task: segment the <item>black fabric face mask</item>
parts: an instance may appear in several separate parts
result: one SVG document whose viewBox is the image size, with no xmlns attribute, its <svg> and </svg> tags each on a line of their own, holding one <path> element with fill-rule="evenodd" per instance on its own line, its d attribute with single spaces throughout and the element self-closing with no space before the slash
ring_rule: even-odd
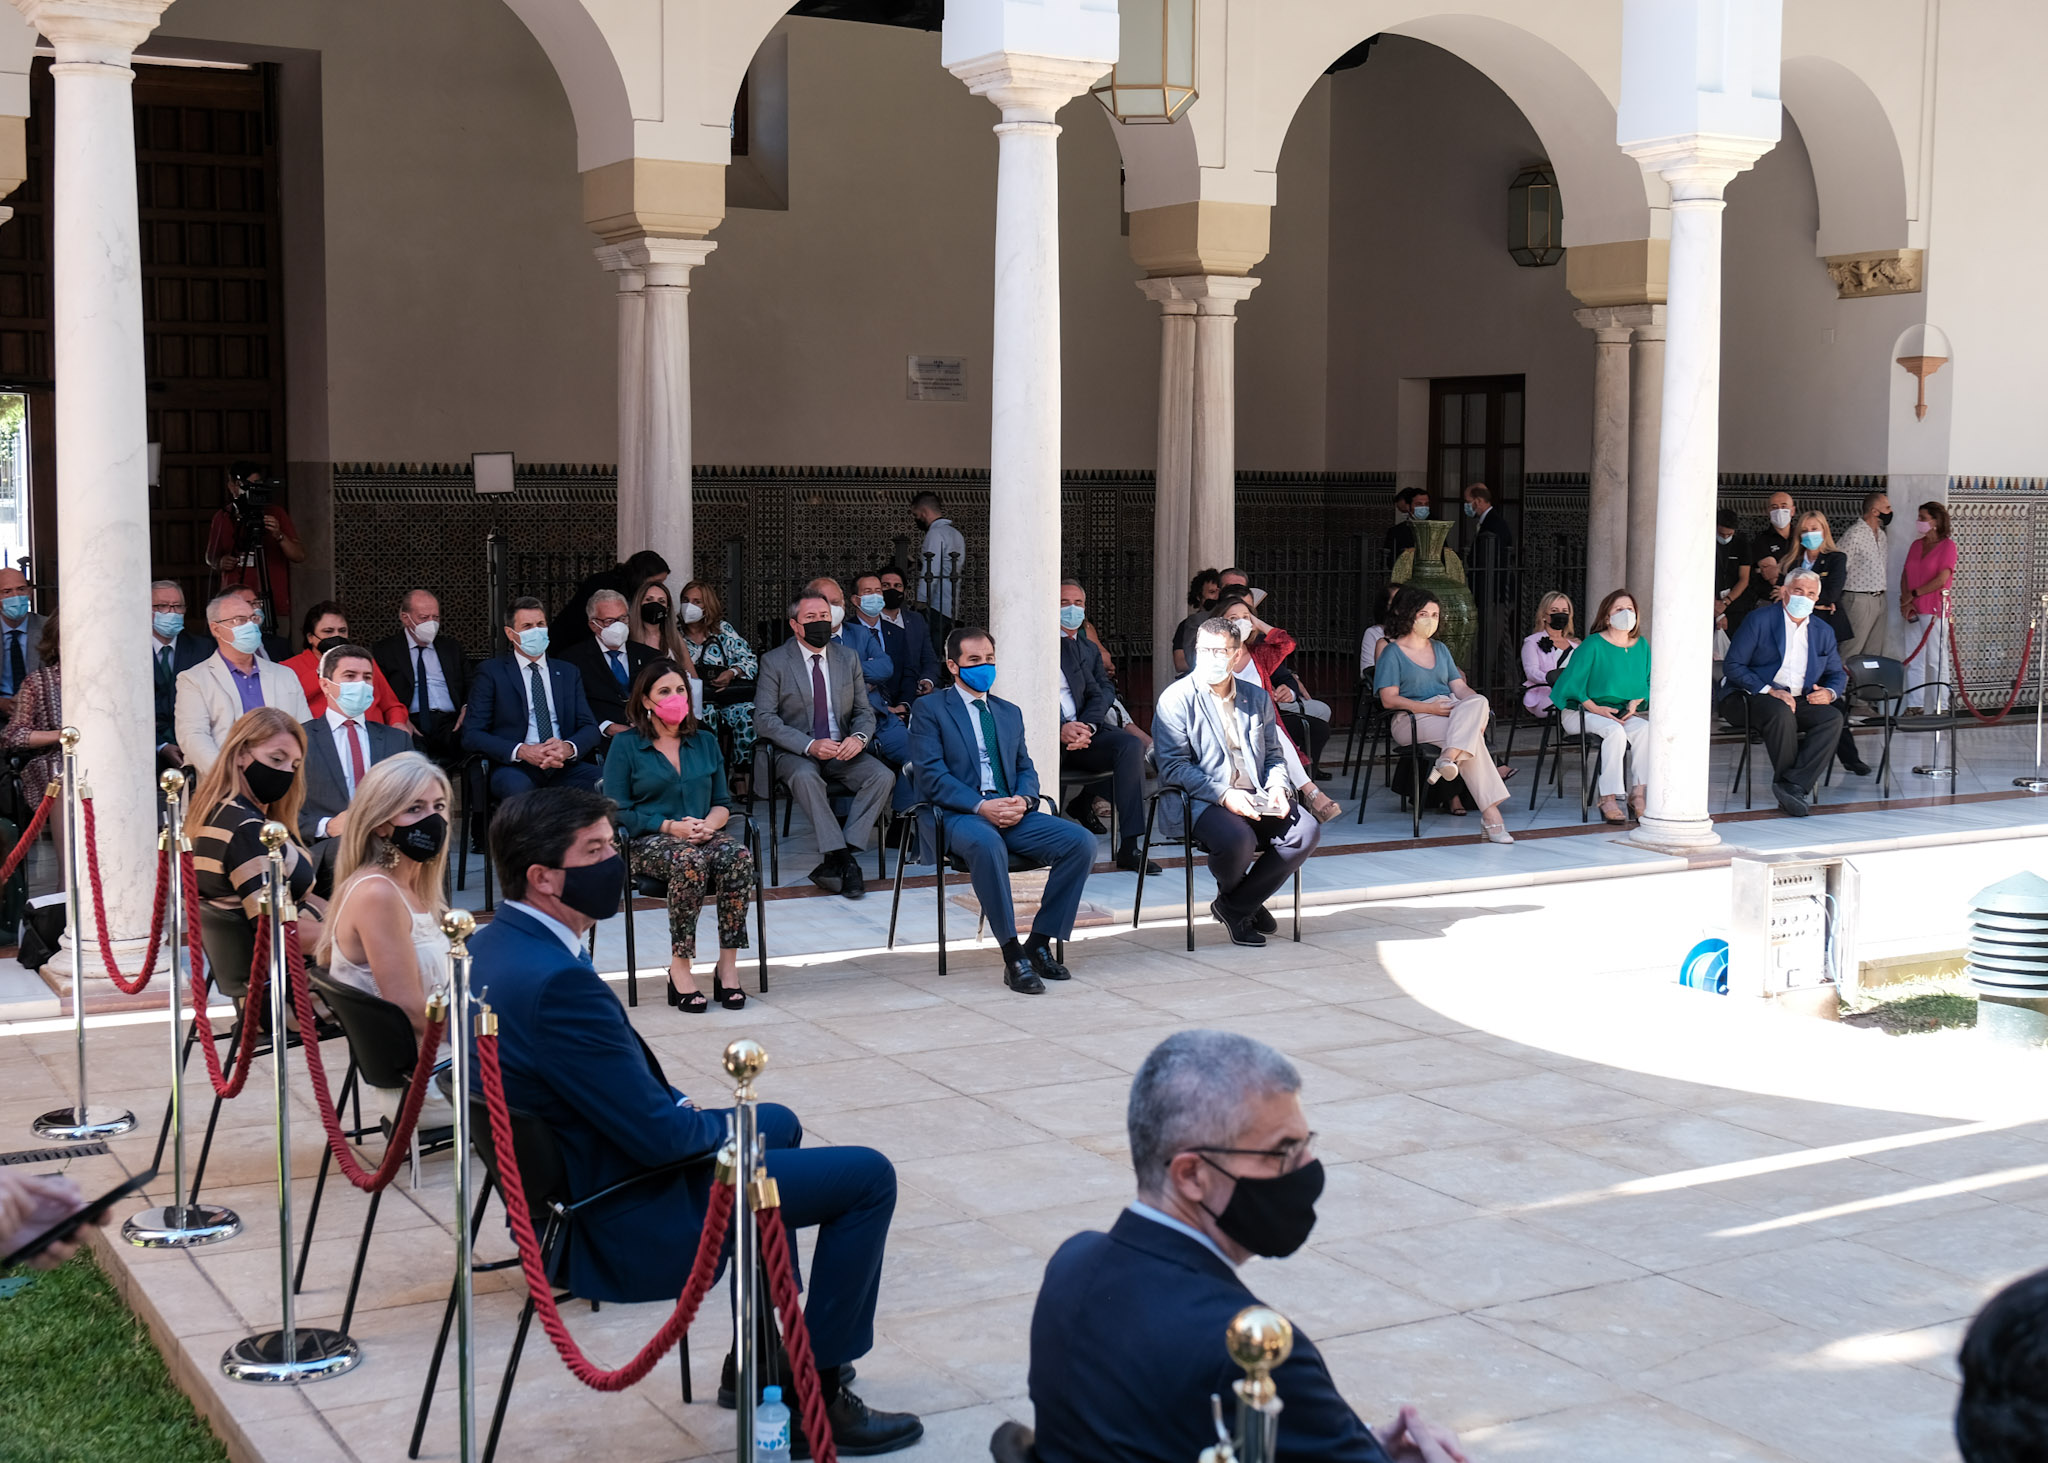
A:
<svg viewBox="0 0 2048 1463">
<path fill-rule="evenodd" d="M 564 869 L 564 882 L 560 897 L 563 905 L 600 923 L 618 913 L 624 888 L 625 866 L 622 857 L 614 854 L 600 862 Z"/>
<path fill-rule="evenodd" d="M 639 613 L 642 622 L 650 626 L 658 627 L 664 625 L 667 621 L 669 613 L 667 606 L 658 602 L 648 602 L 640 606 Z"/>
<path fill-rule="evenodd" d="M 1233 1194 L 1220 1213 L 1207 1210 L 1225 1235 L 1254 1254 L 1269 1257 L 1287 1257 L 1299 1250 L 1309 1237 L 1316 1223 L 1315 1204 L 1324 1188 L 1325 1174 L 1320 1160 L 1312 1160 L 1287 1174 L 1268 1178 L 1236 1177 Z M 1204 1160 L 1223 1173 L 1229 1172 L 1204 1155 Z"/>
<path fill-rule="evenodd" d="M 1887 511 L 1878 515 L 1878 521 L 1881 527 L 1888 529 L 1892 524 L 1894 517 L 1894 512 Z"/>
<path fill-rule="evenodd" d="M 279 768 L 257 759 L 244 768 L 243 774 L 253 800 L 267 807 L 287 795 L 296 783 L 297 775 L 295 770 Z"/>
<path fill-rule="evenodd" d="M 401 854 L 416 862 L 425 863 L 433 859 L 443 846 L 448 830 L 448 822 L 442 814 L 431 814 L 415 823 L 395 827 L 388 840 Z"/>
<path fill-rule="evenodd" d="M 904 599 L 904 593 L 901 589 L 885 588 L 882 591 L 884 609 L 892 612 L 900 609 Z"/>
<path fill-rule="evenodd" d="M 828 644 L 832 637 L 833 630 L 830 621 L 809 621 L 801 627 L 801 636 L 804 642 L 813 648 L 822 648 Z"/>
<path fill-rule="evenodd" d="M 1553 612 L 1548 619 L 1549 627 L 1554 630 L 1562 631 L 1566 629 L 1570 622 L 1570 616 L 1565 613 Z"/>
</svg>

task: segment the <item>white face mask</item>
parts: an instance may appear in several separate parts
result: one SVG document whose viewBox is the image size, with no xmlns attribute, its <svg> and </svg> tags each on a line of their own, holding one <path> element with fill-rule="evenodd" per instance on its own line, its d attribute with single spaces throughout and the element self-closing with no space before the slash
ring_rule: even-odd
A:
<svg viewBox="0 0 2048 1463">
<path fill-rule="evenodd" d="M 830 609 L 830 623 L 835 632 L 843 625 L 846 613 L 844 607 L 838 604 L 831 604 Z"/>
<path fill-rule="evenodd" d="M 1203 683 L 1212 686 L 1218 686 L 1232 677 L 1230 653 L 1226 651 L 1197 651 L 1196 674 Z"/>
<path fill-rule="evenodd" d="M 422 646 L 432 645 L 438 633 L 441 624 L 436 618 L 419 621 L 413 628 L 411 634 L 416 643 Z"/>
<path fill-rule="evenodd" d="M 693 624 L 702 621 L 704 617 L 704 611 L 702 606 L 694 602 L 686 602 L 682 607 L 682 617 L 685 623 Z"/>
<path fill-rule="evenodd" d="M 627 624 L 622 620 L 605 625 L 598 633 L 597 639 L 609 650 L 618 650 L 626 643 L 629 633 Z"/>
<path fill-rule="evenodd" d="M 1781 531 L 1785 530 L 1790 524 L 1793 512 L 1789 509 L 1774 509 L 1769 511 L 1769 519 L 1773 526 Z"/>
<path fill-rule="evenodd" d="M 1637 614 L 1633 609 L 1617 608 L 1610 613 L 1609 622 L 1611 627 L 1625 634 L 1632 632 L 1637 624 Z"/>
</svg>

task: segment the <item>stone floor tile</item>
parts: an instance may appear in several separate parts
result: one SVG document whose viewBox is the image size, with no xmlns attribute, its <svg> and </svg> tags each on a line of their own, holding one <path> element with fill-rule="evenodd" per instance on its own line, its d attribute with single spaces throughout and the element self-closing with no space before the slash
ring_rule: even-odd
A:
<svg viewBox="0 0 2048 1463">
<path fill-rule="evenodd" d="M 840 1017 L 833 1029 L 844 1038 L 869 1051 L 890 1055 L 903 1055 L 941 1049 L 1014 1040 L 1017 1029 L 987 1015 L 949 1004 L 919 1011 L 912 1021 L 895 1012 Z"/>
<path fill-rule="evenodd" d="M 1862 1245 L 1945 1271 L 1979 1287 L 1986 1297 L 2037 1268 L 2048 1251 L 2048 1214 L 2022 1205 L 1997 1203 L 1961 1213 L 1934 1215 L 1860 1230 L 1855 1238 Z"/>
<path fill-rule="evenodd" d="M 1676 1270 L 1671 1275 L 1695 1287 L 1766 1310 L 1789 1322 L 1854 1334 L 1915 1328 L 1972 1314 L 1983 1298 L 1981 1288 L 1944 1271 L 1874 1249 L 1861 1241 L 1820 1239 L 1804 1244 L 1790 1243 L 1781 1234 L 1779 1246 L 1762 1253 Z"/>
<path fill-rule="evenodd" d="M 1048 1087 L 1024 1087 L 985 1093 L 981 1100 L 1062 1138 L 1077 1139 L 1103 1134 L 1121 1134 L 1131 1079 L 1121 1074 L 1092 1080 L 1070 1082 Z"/>
<path fill-rule="evenodd" d="M 1530 1204 L 1510 1211 L 1519 1219 L 1653 1271 L 1663 1271 L 1775 1249 L 1783 1242 L 1780 1235 L 1738 1233 L 1768 1216 L 1705 1189 L 1685 1189 L 1662 1193 L 1574 1195 L 1567 1202 Z"/>
<path fill-rule="evenodd" d="M 965 1386 L 985 1402 L 1015 1396 L 1027 1357 L 1030 1320 L 1036 1298 L 1035 1292 L 963 1307 L 948 1306 L 913 1314 L 896 1309 L 881 1326 L 895 1343 L 912 1353 L 943 1376 Z"/>
<path fill-rule="evenodd" d="M 1316 1235 L 1322 1241 L 1350 1239 L 1416 1226 L 1435 1226 L 1478 1215 L 1482 1210 L 1449 1195 L 1388 1172 L 1375 1165 L 1361 1162 L 1328 1163 L 1324 1193 L 1319 1202 Z"/>
<path fill-rule="evenodd" d="M 1374 1241 L 1353 1241 L 1340 1245 L 1311 1244 L 1284 1262 L 1252 1260 L 1239 1273 L 1261 1302 L 1276 1309 L 1311 1336 L 1337 1335 L 1398 1325 L 1447 1314 L 1455 1308 L 1362 1269 L 1349 1261 L 1349 1253 Z"/>
<path fill-rule="evenodd" d="M 1098 1199 L 1125 1202 L 1132 1193 L 1129 1168 L 1069 1143 L 1050 1141 L 1026 1146 L 899 1163 L 900 1174 L 942 1201 L 974 1217 L 1023 1212 Z"/>
<path fill-rule="evenodd" d="M 1399 1286 L 1448 1310 L 1461 1311 L 1572 1291 L 1645 1275 L 1639 1267 L 1562 1239 L 1540 1229 L 1498 1214 L 1450 1223 L 1397 1230 L 1332 1244 L 1328 1251 L 1349 1266 Z"/>
<path fill-rule="evenodd" d="M 1197 975 L 1183 982 L 1149 984 L 1124 992 L 1127 998 L 1190 1027 L 1224 1023 L 1234 1018 L 1273 1012 L 1298 1011 L 1315 1003 L 1307 996 L 1262 982 L 1212 972 L 1206 976 Z"/>
<path fill-rule="evenodd" d="M 1043 1275 L 1044 1260 L 1034 1248 L 982 1221 L 963 1221 L 955 1224 L 929 1226 L 906 1234 L 890 1236 L 882 1282 L 889 1294 L 915 1298 L 942 1294 L 955 1303 L 972 1303 L 1018 1295 L 1035 1295 Z"/>
<path fill-rule="evenodd" d="M 1549 1133 L 1562 1128 L 1662 1113 L 1663 1109 L 1654 1102 L 1551 1070 L 1517 1076 L 1430 1088 L 1429 1100 L 1524 1131 Z"/>
<path fill-rule="evenodd" d="M 1463 1439 L 1475 1455 L 1495 1463 L 1642 1463 L 1648 1460 L 1683 1459 L 1690 1463 L 1790 1463 L 1793 1457 L 1675 1406 L 1648 1398 L 1633 1398 L 1559 1411 L 1508 1423 L 1475 1429 Z"/>
<path fill-rule="evenodd" d="M 1449 1316 L 1346 1335 L 1315 1338 L 1341 1391 L 1361 1415 L 1377 1424 L 1393 1417 L 1402 1404 L 1415 1404 L 1430 1420 L 1460 1431 L 1611 1401 L 1627 1395 L 1626 1389 L 1464 1316 Z"/>
<path fill-rule="evenodd" d="M 1319 1144 L 1326 1156 L 1363 1159 L 1452 1147 L 1513 1137 L 1512 1130 L 1486 1118 L 1437 1103 L 1435 1090 L 1424 1097 L 1401 1091 L 1335 1102 L 1310 1102 L 1306 1110 L 1311 1125 L 1320 1135 Z"/>
<path fill-rule="evenodd" d="M 976 1095 L 1020 1089 L 1045 1090 L 1105 1078 L 1128 1085 L 1128 1081 L 1113 1067 L 1044 1039 L 1029 1039 L 918 1052 L 904 1061 L 926 1076 L 959 1094 Z"/>
<path fill-rule="evenodd" d="M 758 1084 L 764 1096 L 793 1109 L 809 1123 L 819 1117 L 847 1110 L 941 1099 L 952 1094 L 948 1088 L 919 1072 L 914 1061 L 908 1064 L 888 1056 L 862 1055 L 849 1060 L 823 1062 L 784 1071 L 777 1063 L 765 1071 Z"/>
<path fill-rule="evenodd" d="M 1044 1130 L 1031 1126 L 972 1097 L 949 1096 L 935 1100 L 829 1113 L 806 1126 L 826 1143 L 869 1146 L 887 1154 L 899 1165 L 951 1155 L 996 1151 L 1045 1138 Z"/>
<path fill-rule="evenodd" d="M 1408 1040 L 1391 1040 L 1355 1049 L 1333 1049 L 1316 1052 L 1317 1060 L 1337 1070 L 1369 1080 L 1385 1089 L 1412 1092 L 1534 1074 L 1538 1069 L 1528 1064 L 1473 1049 L 1435 1036 L 1419 1034 Z"/>
<path fill-rule="evenodd" d="M 1951 1430 L 1956 1387 L 1913 1367 L 1902 1365 L 1874 1365 L 1830 1371 L 1822 1376 L 1796 1368 L 1771 1367 L 1679 1382 L 1658 1389 L 1656 1395 L 1723 1426 L 1782 1449 L 1809 1463 L 1953 1463 L 1957 1456 Z"/>
<path fill-rule="evenodd" d="M 1376 1167 L 1481 1207 L 1501 1210 L 1551 1200 L 1570 1194 L 1603 1189 L 1636 1177 L 1632 1172 L 1579 1154 L 1538 1137 L 1517 1137 L 1441 1150 L 1395 1155 L 1373 1161 Z"/>
<path fill-rule="evenodd" d="M 1699 1289 L 1670 1277 L 1638 1274 L 1628 1278 L 1519 1299 L 1475 1311 L 1474 1320 L 1613 1380 L 1635 1386 L 1667 1367 L 1681 1377 L 1701 1348 L 1773 1331 L 1782 1323 L 1767 1311 Z"/>
<path fill-rule="evenodd" d="M 1602 1161 L 1636 1169 L 1647 1175 L 1668 1175 L 1799 1152 L 1801 1144 L 1682 1109 L 1658 1106 L 1642 1116 L 1590 1122 L 1585 1126 L 1555 1129 L 1545 1133 L 1549 1140 Z M 1589 1085 L 1607 1085 L 1588 1077 Z"/>
</svg>

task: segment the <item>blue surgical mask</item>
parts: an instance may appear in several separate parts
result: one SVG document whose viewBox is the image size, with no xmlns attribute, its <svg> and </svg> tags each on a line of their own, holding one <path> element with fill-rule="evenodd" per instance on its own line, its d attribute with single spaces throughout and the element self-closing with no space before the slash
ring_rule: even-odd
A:
<svg viewBox="0 0 2048 1463">
<path fill-rule="evenodd" d="M 859 607 L 863 615 L 871 617 L 879 616 L 884 608 L 884 599 L 880 593 L 862 594 L 859 598 Z"/>
<path fill-rule="evenodd" d="M 1811 615 L 1817 602 L 1809 596 L 1791 595 L 1786 601 L 1788 613 L 1796 620 L 1804 620 Z"/>
<path fill-rule="evenodd" d="M 32 599 L 26 595 L 10 595 L 0 598 L 0 615 L 13 622 L 20 622 L 30 613 L 33 607 Z"/>
<path fill-rule="evenodd" d="M 1411 516 L 1414 521 L 1426 521 L 1430 516 L 1430 507 L 1426 504 L 1418 504 L 1411 509 Z"/>
<path fill-rule="evenodd" d="M 337 684 L 334 702 L 343 715 L 350 718 L 359 717 L 369 709 L 374 700 L 374 687 L 372 682 L 353 681 Z"/>
<path fill-rule="evenodd" d="M 164 612 L 153 614 L 153 626 L 156 634 L 166 639 L 172 639 L 179 635 L 184 627 L 184 615 L 180 612 Z"/>
<path fill-rule="evenodd" d="M 549 643 L 549 633 L 545 626 L 537 626 L 518 632 L 517 638 L 520 651 L 529 658 L 538 658 L 547 650 Z"/>
<path fill-rule="evenodd" d="M 1466 517 L 1477 517 L 1477 511 L 1475 505 L 1469 501 L 1463 504 L 1463 512 Z"/>
<path fill-rule="evenodd" d="M 247 621 L 235 627 L 232 633 L 232 645 L 239 652 L 246 655 L 254 655 L 262 646 L 262 634 L 260 626 L 253 621 Z"/>
<path fill-rule="evenodd" d="M 1060 623 L 1066 631 L 1078 631 L 1086 619 L 1085 607 L 1078 605 L 1063 605 L 1059 613 Z"/>
<path fill-rule="evenodd" d="M 977 694 L 987 694 L 992 688 L 996 680 L 997 668 L 995 664 L 985 663 L 961 668 L 958 673 L 959 680 Z"/>
<path fill-rule="evenodd" d="M 1823 542 L 1823 534 L 1818 531 L 1806 531 L 1801 534 L 1800 541 L 1803 548 L 1810 551 L 1820 549 Z"/>
</svg>

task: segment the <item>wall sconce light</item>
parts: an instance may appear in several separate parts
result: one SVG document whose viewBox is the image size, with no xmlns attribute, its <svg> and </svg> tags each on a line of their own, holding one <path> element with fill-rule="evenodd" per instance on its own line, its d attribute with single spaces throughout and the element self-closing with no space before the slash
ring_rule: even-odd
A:
<svg viewBox="0 0 2048 1463">
<path fill-rule="evenodd" d="M 1563 259 L 1561 197 L 1555 175 L 1546 162 L 1529 165 L 1516 175 L 1509 188 L 1508 250 L 1517 264 L 1526 267 L 1542 267 L 1554 265 Z"/>
</svg>

